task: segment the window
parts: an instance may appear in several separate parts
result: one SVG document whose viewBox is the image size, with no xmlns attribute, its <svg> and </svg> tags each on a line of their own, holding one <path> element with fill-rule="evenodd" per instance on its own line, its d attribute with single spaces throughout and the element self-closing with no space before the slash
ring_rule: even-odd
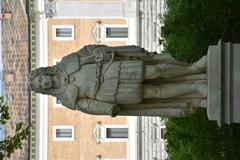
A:
<svg viewBox="0 0 240 160">
<path fill-rule="evenodd" d="M 166 128 L 164 127 L 165 128 L 160 128 L 161 130 L 161 139 L 166 139 L 166 135 L 165 137 L 166 133 Z"/>
<path fill-rule="evenodd" d="M 61 103 L 60 99 L 56 98 L 56 104 L 61 104 Z"/>
<path fill-rule="evenodd" d="M 61 60 L 60 58 L 53 58 L 52 63 L 52 65 L 54 65 L 58 64 Z"/>
<path fill-rule="evenodd" d="M 97 43 L 99 43 L 103 41 L 127 41 L 128 39 L 128 25 L 124 25 L 120 24 L 117 25 L 113 24 L 104 24 L 100 21 L 99 20 L 93 30 L 93 34 L 95 38 Z"/>
<path fill-rule="evenodd" d="M 104 25 L 104 34 L 103 34 L 105 38 L 104 40 L 109 41 L 116 41 L 127 40 L 128 38 L 128 26 L 124 25 Z"/>
<path fill-rule="evenodd" d="M 126 27 L 106 27 L 106 38 L 128 38 L 128 28 Z"/>
<path fill-rule="evenodd" d="M 106 128 L 106 137 L 109 138 L 128 138 L 128 128 Z"/>
<path fill-rule="evenodd" d="M 53 103 L 53 107 L 64 107 L 61 102 L 60 99 L 56 98 L 57 97 L 52 97 Z"/>
<path fill-rule="evenodd" d="M 93 134 L 98 144 L 104 142 L 127 142 L 128 140 L 128 126 L 126 125 L 104 125 L 100 122 L 97 122 L 97 124 L 94 130 L 93 129 Z"/>
<path fill-rule="evenodd" d="M 74 139 L 74 126 L 53 126 L 53 140 L 56 141 L 73 141 Z"/>
<path fill-rule="evenodd" d="M 54 25 L 53 28 L 53 39 L 56 40 L 74 40 L 74 26 L 72 25 Z"/>
</svg>

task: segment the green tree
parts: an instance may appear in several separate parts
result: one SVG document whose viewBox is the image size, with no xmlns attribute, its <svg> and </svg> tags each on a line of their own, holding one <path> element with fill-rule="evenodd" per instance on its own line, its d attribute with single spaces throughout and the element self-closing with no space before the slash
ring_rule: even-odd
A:
<svg viewBox="0 0 240 160">
<path fill-rule="evenodd" d="M 195 61 L 205 54 L 207 53 L 208 46 L 211 44 L 216 44 L 220 38 L 225 41 L 240 42 L 240 22 L 239 18 L 240 14 L 240 0 L 166 0 L 168 11 L 164 18 L 164 25 L 162 28 L 162 35 L 164 39 L 167 46 L 167 50 L 171 53 L 176 57 L 182 60 L 190 61 L 191 62 Z"/>
<path fill-rule="evenodd" d="M 31 125 L 24 127 L 23 123 L 19 122 L 21 123 L 16 124 L 15 134 L 12 136 L 7 136 L 4 140 L 0 141 L 0 158 L 1 160 L 5 157 L 10 157 L 13 152 L 17 149 L 21 149 L 22 144 L 22 140 L 23 141 L 27 139 L 31 129 Z M 9 109 L 4 103 L 4 101 L 3 97 L 0 97 L 0 125 L 3 126 L 7 123 L 8 120 L 10 120 Z"/>
</svg>

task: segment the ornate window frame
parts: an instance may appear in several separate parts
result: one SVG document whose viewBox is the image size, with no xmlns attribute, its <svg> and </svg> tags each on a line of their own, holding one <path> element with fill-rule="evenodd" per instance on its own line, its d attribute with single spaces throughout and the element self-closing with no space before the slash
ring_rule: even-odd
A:
<svg viewBox="0 0 240 160">
<path fill-rule="evenodd" d="M 108 138 L 107 135 L 107 129 L 110 128 L 127 128 L 128 130 L 128 125 L 114 125 L 102 124 L 102 122 L 100 121 L 98 121 L 96 126 L 94 130 L 93 129 L 93 134 L 96 140 L 97 144 L 99 144 L 103 142 L 128 142 L 129 140 L 129 135 L 128 138 Z"/>
<path fill-rule="evenodd" d="M 56 8 L 56 0 L 45 0 L 45 10 L 46 18 L 54 18 L 52 17 L 56 16 L 57 13 Z"/>
<path fill-rule="evenodd" d="M 107 28 L 127 28 L 129 33 L 129 29 L 128 24 L 103 24 L 102 21 L 97 21 L 96 25 L 93 30 L 93 34 L 95 38 L 97 43 L 100 43 L 106 41 L 106 42 L 111 41 L 128 41 L 129 37 L 129 36 L 122 38 L 115 38 L 107 37 Z"/>
</svg>

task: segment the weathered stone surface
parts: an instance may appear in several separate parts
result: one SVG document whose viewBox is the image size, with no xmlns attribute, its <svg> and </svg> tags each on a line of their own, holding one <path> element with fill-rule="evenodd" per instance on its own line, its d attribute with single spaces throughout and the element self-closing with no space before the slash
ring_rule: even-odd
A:
<svg viewBox="0 0 240 160">
<path fill-rule="evenodd" d="M 240 82 L 240 61 L 239 63 L 240 55 L 240 44 L 224 43 L 220 40 L 216 46 L 209 46 L 208 55 L 208 67 L 207 71 L 208 77 L 208 105 L 207 110 L 209 120 L 216 120 L 219 126 L 222 124 L 240 123 Z"/>
<path fill-rule="evenodd" d="M 103 45 L 88 45 L 78 51 L 64 57 L 61 62 L 51 67 L 40 68 L 32 71 L 29 77 L 31 89 L 37 92 L 54 96 L 60 100 L 63 105 L 73 110 L 79 110 L 89 114 L 118 116 L 116 115 L 139 116 L 161 116 L 180 117 L 192 113 L 195 109 L 207 95 L 207 87 L 202 78 L 205 76 L 196 76 L 206 72 L 206 55 L 195 63 L 191 65 L 177 61 L 168 54 L 158 54 L 154 52 L 148 52 L 137 46 L 125 46 L 111 47 Z"/>
<path fill-rule="evenodd" d="M 208 51 L 207 70 L 207 75 L 208 79 L 207 83 L 208 89 L 207 105 L 208 107 L 207 109 L 207 113 L 209 120 L 217 120 L 221 119 L 221 52 L 219 52 L 219 47 L 217 46 L 210 46 Z M 219 124 L 221 123 L 219 122 L 218 122 Z"/>
<path fill-rule="evenodd" d="M 232 122 L 235 123 L 240 123 L 240 60 L 240 44 L 233 44 L 232 47 L 232 52 L 233 56 L 232 58 L 233 62 L 232 63 L 232 70 L 233 68 L 232 75 L 232 94 L 233 103 L 232 101 L 233 108 L 232 106 L 232 111 L 230 111 L 230 114 L 232 114 Z"/>
</svg>

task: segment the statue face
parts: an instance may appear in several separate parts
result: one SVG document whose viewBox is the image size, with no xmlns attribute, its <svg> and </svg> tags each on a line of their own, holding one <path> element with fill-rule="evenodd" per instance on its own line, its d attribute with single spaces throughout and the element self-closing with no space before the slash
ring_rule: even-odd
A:
<svg viewBox="0 0 240 160">
<path fill-rule="evenodd" d="M 51 76 L 47 75 L 38 75 L 40 76 L 36 76 L 32 82 L 32 84 L 35 88 L 44 89 L 49 89 L 51 88 L 53 83 L 52 82 Z"/>
</svg>

